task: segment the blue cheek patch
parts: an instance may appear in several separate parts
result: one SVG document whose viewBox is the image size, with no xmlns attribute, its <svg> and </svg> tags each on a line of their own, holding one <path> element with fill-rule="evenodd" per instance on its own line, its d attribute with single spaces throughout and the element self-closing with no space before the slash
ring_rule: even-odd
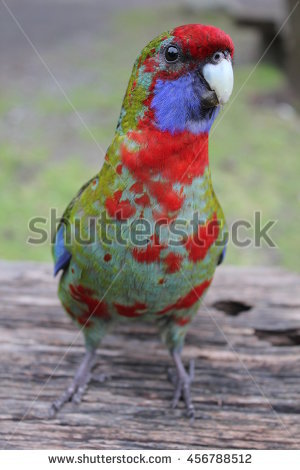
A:
<svg viewBox="0 0 300 470">
<path fill-rule="evenodd" d="M 176 80 L 170 81 L 158 80 L 155 87 L 153 100 L 151 105 L 155 112 L 156 123 L 158 128 L 163 131 L 169 131 L 172 135 L 176 132 L 181 132 L 187 130 L 195 134 L 209 132 L 215 118 L 220 108 L 216 108 L 209 110 L 204 110 L 201 105 L 201 98 L 204 87 L 193 74 L 188 73 Z"/>
<path fill-rule="evenodd" d="M 187 75 L 174 81 L 166 81 L 158 80 L 154 90 L 154 97 L 152 101 L 152 107 L 155 111 L 156 121 L 159 128 L 163 131 L 169 131 L 173 133 L 176 131 L 183 131 L 186 126 L 187 114 L 185 94 L 188 86 L 189 90 L 191 88 L 189 78 Z"/>
</svg>

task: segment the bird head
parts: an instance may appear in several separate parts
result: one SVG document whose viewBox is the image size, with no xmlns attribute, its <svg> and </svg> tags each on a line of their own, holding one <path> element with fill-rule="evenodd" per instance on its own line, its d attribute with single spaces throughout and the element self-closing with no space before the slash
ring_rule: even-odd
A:
<svg viewBox="0 0 300 470">
<path fill-rule="evenodd" d="M 151 127 L 174 134 L 178 132 L 188 131 L 194 134 L 209 132 L 212 124 L 221 106 L 228 101 L 233 89 L 233 72 L 232 65 L 234 46 L 230 37 L 224 32 L 216 27 L 197 24 L 191 24 L 178 27 L 157 37 L 146 46 L 136 60 L 124 100 L 118 127 L 119 132 L 124 133 L 131 129 Z"/>
</svg>

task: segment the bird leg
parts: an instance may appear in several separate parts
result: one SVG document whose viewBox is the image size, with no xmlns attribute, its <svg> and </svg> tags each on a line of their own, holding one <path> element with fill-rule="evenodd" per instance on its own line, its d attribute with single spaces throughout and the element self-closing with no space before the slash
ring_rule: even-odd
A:
<svg viewBox="0 0 300 470">
<path fill-rule="evenodd" d="M 71 401 L 76 404 L 80 403 L 82 397 L 90 381 L 93 377 L 91 371 L 94 365 L 94 362 L 96 350 L 87 351 L 82 361 L 77 370 L 73 380 L 71 384 L 59 398 L 51 405 L 50 412 L 50 416 L 53 417 L 67 402 Z M 107 377 L 103 374 L 104 375 L 97 375 L 96 380 L 103 382 Z"/>
<path fill-rule="evenodd" d="M 168 371 L 169 380 L 170 379 L 174 386 L 174 393 L 172 403 L 172 407 L 176 408 L 180 399 L 184 401 L 186 408 L 188 417 L 194 419 L 195 415 L 194 407 L 191 399 L 190 390 L 190 386 L 193 381 L 194 377 L 194 361 L 192 360 L 190 361 L 189 372 L 187 372 L 184 366 L 179 352 L 175 351 L 172 351 L 171 354 L 175 364 L 176 370 L 175 374 Z"/>
</svg>

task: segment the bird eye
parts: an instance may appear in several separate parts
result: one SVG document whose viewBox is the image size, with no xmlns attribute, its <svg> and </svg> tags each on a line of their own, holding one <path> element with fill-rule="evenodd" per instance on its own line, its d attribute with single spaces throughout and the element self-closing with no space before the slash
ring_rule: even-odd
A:
<svg viewBox="0 0 300 470">
<path fill-rule="evenodd" d="M 224 53 L 222 51 L 219 51 L 215 52 L 211 58 L 211 62 L 215 64 L 219 63 L 222 58 L 224 57 Z"/>
<path fill-rule="evenodd" d="M 167 47 L 165 51 L 165 58 L 167 62 L 174 62 L 178 60 L 179 56 L 179 52 L 177 47 L 173 45 L 171 45 Z"/>
</svg>

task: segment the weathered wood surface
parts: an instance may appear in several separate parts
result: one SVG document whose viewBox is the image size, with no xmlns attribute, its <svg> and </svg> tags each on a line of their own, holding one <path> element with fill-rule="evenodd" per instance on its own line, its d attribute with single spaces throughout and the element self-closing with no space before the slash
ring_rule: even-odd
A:
<svg viewBox="0 0 300 470">
<path fill-rule="evenodd" d="M 185 360 L 196 358 L 196 377 L 193 389 L 194 402 L 197 408 L 197 418 L 192 426 L 185 417 L 182 405 L 177 411 L 170 408 L 171 386 L 166 379 L 166 369 L 171 363 L 153 328 L 138 324 L 119 327 L 113 334 L 107 337 L 99 349 L 97 370 L 112 373 L 111 379 L 103 384 L 93 382 L 80 406 L 68 404 L 55 419 L 46 420 L 47 408 L 70 380 L 83 353 L 82 338 L 62 310 L 56 296 L 56 280 L 52 279 L 51 266 L 45 264 L 0 262 L 0 448 L 120 449 L 253 448 L 261 449 L 278 448 L 300 448 L 300 303 L 299 276 L 276 269 L 220 267 L 205 302 L 188 336 L 184 354 Z"/>
</svg>

